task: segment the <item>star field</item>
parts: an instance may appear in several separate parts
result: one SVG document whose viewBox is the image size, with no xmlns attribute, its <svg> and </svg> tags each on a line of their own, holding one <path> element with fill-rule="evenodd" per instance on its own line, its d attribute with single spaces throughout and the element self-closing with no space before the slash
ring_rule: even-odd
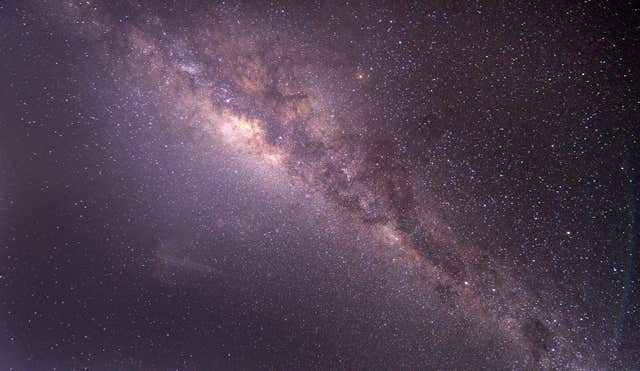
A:
<svg viewBox="0 0 640 371">
<path fill-rule="evenodd" d="M 638 366 L 640 315 L 637 280 L 639 105 L 638 65 L 639 7 L 588 2 L 565 5 L 541 3 L 494 6 L 480 2 L 443 5 L 414 2 L 326 2 L 82 1 L 0 2 L 1 95 L 0 128 L 0 364 L 6 368 L 177 369 L 632 369 Z"/>
</svg>

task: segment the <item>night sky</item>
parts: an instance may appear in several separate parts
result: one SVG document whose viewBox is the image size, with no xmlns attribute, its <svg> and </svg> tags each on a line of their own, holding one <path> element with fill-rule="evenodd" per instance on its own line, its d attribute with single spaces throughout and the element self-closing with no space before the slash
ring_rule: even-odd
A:
<svg viewBox="0 0 640 371">
<path fill-rule="evenodd" d="M 94 369 L 636 369 L 640 368 L 640 305 L 638 226 L 640 142 L 640 7 L 620 2 L 525 2 L 496 6 L 479 2 L 233 2 L 121 0 L 0 1 L 0 369 Z"/>
</svg>

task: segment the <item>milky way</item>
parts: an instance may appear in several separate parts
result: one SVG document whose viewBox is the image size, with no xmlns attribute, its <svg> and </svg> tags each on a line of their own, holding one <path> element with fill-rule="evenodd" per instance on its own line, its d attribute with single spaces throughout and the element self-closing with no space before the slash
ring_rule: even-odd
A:
<svg viewBox="0 0 640 371">
<path fill-rule="evenodd" d="M 607 227 L 635 219 L 628 200 L 635 196 L 628 152 L 637 144 L 632 123 L 639 107 L 629 98 L 637 87 L 627 54 L 630 36 L 580 23 L 575 30 L 568 26 L 584 13 L 594 21 L 615 13 L 614 9 L 577 7 L 564 9 L 492 9 L 480 6 L 441 8 L 415 4 L 323 4 L 237 5 L 82 2 L 25 6 L 22 18 L 36 17 L 61 42 L 77 53 L 73 83 L 89 97 L 106 93 L 103 103 L 73 96 L 87 113 L 61 117 L 60 137 L 74 125 L 92 125 L 87 139 L 74 142 L 68 153 L 81 153 L 84 149 L 111 154 L 105 162 L 87 159 L 85 168 L 55 164 L 84 179 L 94 166 L 108 200 L 100 201 L 97 190 L 87 190 L 85 199 L 63 201 L 66 207 L 91 215 L 119 215 L 93 224 L 97 230 L 129 221 L 153 235 L 142 242 L 127 241 L 109 250 L 115 234 L 104 231 L 106 252 L 81 253 L 111 276 L 115 270 L 133 272 L 150 303 L 156 294 L 173 289 L 202 297 L 181 302 L 219 302 L 211 287 L 234 287 L 269 281 L 281 268 L 262 269 L 248 251 L 225 238 L 247 239 L 297 269 L 289 279 L 305 281 L 304 291 L 329 287 L 326 304 L 295 296 L 295 284 L 270 284 L 275 303 L 277 322 L 301 315 L 289 337 L 302 339 L 290 359 L 262 355 L 282 352 L 267 339 L 249 351 L 241 346 L 188 357 L 190 341 L 172 358 L 173 345 L 167 345 L 169 356 L 116 357 L 87 343 L 72 361 L 54 353 L 39 359 L 24 340 L 6 359 L 17 366 L 51 364 L 103 367 L 183 366 L 352 368 L 357 367 L 498 367 L 585 369 L 630 364 L 635 343 L 621 343 L 620 333 L 637 323 L 637 304 L 620 300 L 633 287 L 628 278 L 636 263 L 625 265 L 633 229 Z M 368 314 L 363 329 L 354 330 L 337 320 L 317 343 L 304 336 L 308 325 L 319 331 L 334 311 L 350 311 L 353 304 Z M 162 343 L 145 313 L 139 336 L 150 344 Z M 260 323 L 263 311 L 257 303 L 239 319 L 219 322 Z M 161 319 L 167 333 L 196 322 L 187 315 L 178 320 Z M 239 287 L 229 303 L 259 301 Z M 233 325 L 230 343 L 266 334 L 238 335 Z M 50 243 L 56 249 L 73 249 L 67 240 Z M 375 357 L 377 347 L 389 347 L 391 355 Z M 335 336 L 338 349 L 319 346 Z M 397 328 L 380 338 L 388 321 Z M 61 105 L 69 99 L 61 96 L 52 104 Z M 108 341 L 119 350 L 117 335 Z M 46 156 L 67 151 L 59 146 Z M 313 259 L 322 250 L 330 257 Z M 91 280 L 104 282 L 94 271 Z M 309 268 L 316 263 L 330 268 Z"/>
</svg>

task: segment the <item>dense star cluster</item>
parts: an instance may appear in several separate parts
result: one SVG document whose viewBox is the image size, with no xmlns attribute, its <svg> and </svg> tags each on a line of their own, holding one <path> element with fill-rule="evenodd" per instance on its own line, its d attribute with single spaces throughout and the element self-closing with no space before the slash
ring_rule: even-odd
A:
<svg viewBox="0 0 640 371">
<path fill-rule="evenodd" d="M 640 8 L 627 4 L 509 4 L 401 2 L 335 2 L 79 1 L 0 2 L 0 74 L 3 80 L 0 96 L 0 366 L 17 369 L 66 368 L 121 369 L 396 369 L 467 368 L 574 369 L 631 368 L 639 364 L 640 342 L 633 336 L 640 327 L 637 238 L 640 93 L 638 62 Z"/>
</svg>

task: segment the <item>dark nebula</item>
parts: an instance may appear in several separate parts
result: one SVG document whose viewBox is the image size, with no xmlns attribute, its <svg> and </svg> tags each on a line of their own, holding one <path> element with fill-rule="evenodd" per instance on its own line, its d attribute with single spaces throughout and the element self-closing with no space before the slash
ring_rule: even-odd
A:
<svg viewBox="0 0 640 371">
<path fill-rule="evenodd" d="M 564 5 L 549 3 L 510 4 L 401 2 L 327 2 L 85 1 L 0 1 L 1 94 L 0 99 L 0 367 L 13 369 L 629 369 L 640 365 L 637 236 L 638 203 L 640 7 L 589 2 Z"/>
</svg>

